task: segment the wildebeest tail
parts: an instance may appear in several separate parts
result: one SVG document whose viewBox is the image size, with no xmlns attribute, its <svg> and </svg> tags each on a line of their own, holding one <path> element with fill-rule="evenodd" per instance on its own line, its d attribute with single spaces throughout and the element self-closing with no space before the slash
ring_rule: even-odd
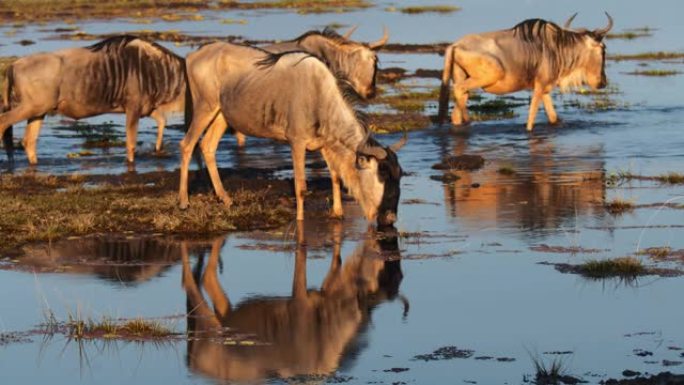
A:
<svg viewBox="0 0 684 385">
<path fill-rule="evenodd" d="M 3 87 L 3 112 L 9 111 L 11 107 L 11 100 L 13 84 L 14 80 L 13 77 L 13 66 L 10 64 L 6 70 L 4 82 Z M 2 136 L 3 144 L 5 148 L 7 154 L 8 160 L 12 161 L 14 152 L 13 137 L 13 127 L 9 126 L 4 132 Z"/>
<path fill-rule="evenodd" d="M 453 73 L 453 51 L 454 47 L 450 45 L 450 46 L 446 48 L 444 55 L 444 66 L 441 85 L 440 91 L 438 115 L 438 121 L 440 124 L 444 122 L 448 111 L 449 95 L 449 88 Z"/>
</svg>

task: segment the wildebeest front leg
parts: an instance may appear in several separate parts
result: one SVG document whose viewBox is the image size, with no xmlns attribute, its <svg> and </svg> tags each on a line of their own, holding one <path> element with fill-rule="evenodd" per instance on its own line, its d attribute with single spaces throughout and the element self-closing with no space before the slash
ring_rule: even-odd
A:
<svg viewBox="0 0 684 385">
<path fill-rule="evenodd" d="M 555 124 L 558 122 L 558 118 L 555 110 L 553 105 L 553 101 L 551 96 L 550 93 L 545 93 L 542 98 L 545 111 L 549 121 L 551 124 Z"/>
<path fill-rule="evenodd" d="M 307 189 L 306 182 L 305 166 L 306 146 L 302 144 L 295 144 L 297 143 L 291 145 L 291 152 L 293 164 L 295 188 L 295 192 L 297 208 L 297 220 L 299 221 L 304 220 L 304 198 Z"/>
<path fill-rule="evenodd" d="M 307 248 L 304 236 L 304 229 L 302 223 L 298 223 L 296 231 L 297 238 L 295 256 L 295 267 L 293 279 L 292 294 L 294 299 L 301 304 L 305 304 L 308 296 L 307 281 L 307 271 L 306 267 L 307 257 Z"/>
<path fill-rule="evenodd" d="M 339 174 L 333 169 L 331 163 L 328 159 L 329 155 L 326 149 L 324 147 L 321 152 L 327 164 L 329 171 L 332 183 L 333 205 L 331 213 L 331 217 L 336 218 L 343 218 L 343 212 L 341 194 L 341 186 Z"/>
<path fill-rule="evenodd" d="M 204 137 L 200 145 L 211 180 L 216 194 L 226 206 L 232 206 L 232 200 L 227 193 L 224 188 L 219 175 L 215 157 L 215 153 L 219 143 L 228 126 L 228 125 L 223 115 L 219 113 L 211 124 Z"/>
<path fill-rule="evenodd" d="M 41 126 L 44 118 L 44 115 L 38 117 L 30 118 L 26 127 L 23 141 L 22 141 L 29 163 L 29 164 L 33 165 L 37 164 L 37 157 L 36 153 L 37 141 L 40 131 Z"/>
<path fill-rule="evenodd" d="M 130 163 L 134 162 L 135 154 L 135 149 L 137 140 L 137 136 L 138 126 L 140 115 L 139 111 L 132 109 L 126 109 L 126 138 L 127 160 Z"/>
<path fill-rule="evenodd" d="M 539 106 L 540 99 L 542 99 L 543 95 L 542 91 L 539 87 L 535 86 L 532 95 L 526 128 L 528 131 L 532 131 L 538 110 Z"/>
<path fill-rule="evenodd" d="M 166 121 L 165 115 L 157 110 L 154 110 L 149 116 L 154 119 L 157 124 L 157 137 L 155 147 L 155 151 L 157 152 L 161 151 L 163 144 L 163 135 L 165 127 Z"/>
</svg>

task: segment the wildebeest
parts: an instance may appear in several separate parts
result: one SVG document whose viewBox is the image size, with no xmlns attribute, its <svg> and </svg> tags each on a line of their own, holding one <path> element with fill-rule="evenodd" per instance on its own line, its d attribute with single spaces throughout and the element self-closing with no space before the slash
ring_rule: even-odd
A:
<svg viewBox="0 0 684 385">
<path fill-rule="evenodd" d="M 348 83 L 358 95 L 365 99 L 373 98 L 376 92 L 376 79 L 378 59 L 375 52 L 387 43 L 389 36 L 387 29 L 385 28 L 383 37 L 377 41 L 368 44 L 356 42 L 349 39 L 357 27 L 353 27 L 343 37 L 332 29 L 326 28 L 322 31 L 308 31 L 295 39 L 262 47 L 266 51 L 273 53 L 281 53 L 291 51 L 302 51 L 310 53 L 322 59 L 339 79 Z M 237 144 L 242 146 L 245 140 L 244 135 L 236 133 Z"/>
<path fill-rule="evenodd" d="M 273 53 L 281 53 L 289 51 L 302 51 L 310 53 L 322 59 L 339 79 L 346 81 L 362 97 L 366 99 L 371 98 L 375 95 L 376 89 L 375 84 L 378 60 L 376 51 L 386 44 L 389 38 L 387 29 L 385 29 L 383 37 L 378 41 L 366 44 L 353 41 L 349 39 L 356 28 L 354 27 L 343 36 L 328 27 L 322 31 L 309 31 L 293 40 L 261 47 L 267 51 Z"/>
<path fill-rule="evenodd" d="M 217 196 L 228 206 L 232 203 L 221 182 L 216 165 L 215 152 L 219 142 L 228 125 L 242 134 L 287 142 L 291 146 L 297 207 L 297 220 L 304 219 L 304 195 L 306 190 L 305 167 L 305 152 L 320 150 L 329 168 L 333 187 L 333 216 L 342 216 L 340 178 L 359 202 L 369 220 L 377 219 L 380 225 L 392 224 L 396 219 L 401 171 L 395 152 L 405 143 L 406 138 L 391 146 L 385 148 L 368 135 L 368 130 L 359 120 L 354 110 L 345 98 L 335 77 L 321 60 L 307 53 L 295 52 L 272 54 L 256 48 L 226 43 L 211 43 L 188 55 L 186 62 L 189 86 L 192 94 L 193 118 L 187 134 L 180 144 L 181 152 L 180 208 L 188 206 L 187 180 L 190 156 L 201 134 L 209 127 L 200 145 Z"/>
<path fill-rule="evenodd" d="M 361 338 L 370 321 L 373 309 L 380 304 L 398 298 L 404 300 L 404 315 L 408 310 L 408 302 L 399 295 L 399 287 L 403 277 L 399 257 L 397 237 L 387 238 L 379 241 L 373 233 L 362 244 L 342 262 L 339 247 L 335 247 L 330 267 L 320 289 L 308 289 L 306 268 L 307 254 L 306 246 L 298 236 L 291 297 L 254 297 L 236 304 L 224 290 L 218 277 L 219 253 L 223 239 L 215 241 L 205 266 L 201 256 L 195 268 L 191 268 L 188 253 L 183 251 L 183 286 L 187 295 L 188 327 L 187 364 L 191 371 L 215 379 L 250 383 L 272 377 L 287 378 L 302 375 L 326 376 L 334 374 L 338 368 L 358 356 L 358 352 L 364 345 Z M 223 341 L 233 337 L 224 330 L 252 336 L 258 343 L 250 347 L 225 345 Z"/>
<path fill-rule="evenodd" d="M 55 111 L 63 115 L 77 119 L 112 112 L 122 112 L 126 114 L 126 136 L 127 160 L 133 163 L 139 118 L 149 116 L 156 120 L 158 127 L 156 149 L 160 151 L 167 112 L 184 112 L 187 85 L 184 60 L 162 46 L 128 35 L 112 37 L 90 46 L 35 54 L 18 59 L 7 70 L 4 97 L 6 111 L 0 115 L 0 135 L 22 120 L 28 120 L 23 143 L 30 164 L 37 163 L 36 144 L 43 118 L 47 113 Z M 5 135 L 5 142 L 11 158 L 11 135 Z"/>
<path fill-rule="evenodd" d="M 602 41 L 613 25 L 613 19 L 607 13 L 608 25 L 604 28 L 593 30 L 580 29 L 576 30 L 569 29 L 575 14 L 568 20 L 563 28 L 551 22 L 539 19 L 525 20 L 510 29 L 464 36 L 446 49 L 439 108 L 439 120 L 443 121 L 447 112 L 449 95 L 448 91 L 449 83 L 453 79 L 453 92 L 456 103 L 452 113 L 452 123 L 457 126 L 469 122 L 467 109 L 468 91 L 481 88 L 490 93 L 503 94 L 528 89 L 533 91 L 526 129 L 532 130 L 540 99 L 543 103 L 549 120 L 552 124 L 557 122 L 557 115 L 554 109 L 550 93 L 554 87 L 559 86 L 562 90 L 585 83 L 594 88 L 604 88 L 607 83 L 605 72 L 605 46 Z"/>
</svg>

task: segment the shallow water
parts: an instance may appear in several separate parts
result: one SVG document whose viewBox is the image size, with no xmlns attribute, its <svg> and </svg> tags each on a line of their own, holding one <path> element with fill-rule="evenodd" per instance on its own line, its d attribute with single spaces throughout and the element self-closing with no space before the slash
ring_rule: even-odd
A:
<svg viewBox="0 0 684 385">
<path fill-rule="evenodd" d="M 249 335 L 255 346 L 231 346 L 210 337 L 166 344 L 70 342 L 59 334 L 46 341 L 35 335 L 30 343 L 0 345 L 0 372 L 4 383 L 112 383 L 131 382 L 204 383 L 239 381 L 285 382 L 277 378 L 301 374 L 320 374 L 287 382 L 411 383 L 521 383 L 534 375 L 533 358 L 549 362 L 559 356 L 544 352 L 572 351 L 561 357 L 568 372 L 594 384 L 607 377 L 620 377 L 623 370 L 682 372 L 684 366 L 664 366 L 663 360 L 684 361 L 673 347 L 684 347 L 684 312 L 679 294 L 684 288 L 684 278 L 644 277 L 634 281 L 590 281 L 537 262 L 579 263 L 589 259 L 632 255 L 640 248 L 663 246 L 684 250 L 683 209 L 660 206 L 664 202 L 684 203 L 683 187 L 639 180 L 612 186 L 605 178 L 620 169 L 651 176 L 682 169 L 683 77 L 649 78 L 623 74 L 638 68 L 637 62 L 608 62 L 607 77 L 621 92 L 612 97 L 625 107 L 598 113 L 561 105 L 577 96 L 556 96 L 556 106 L 564 124 L 550 128 L 541 112 L 534 133 L 525 133 L 526 107 L 517 108 L 515 119 L 475 124 L 464 132 L 453 133 L 443 126 L 413 132 L 399 159 L 404 170 L 396 252 L 389 241 L 384 253 L 354 204 L 348 203 L 344 223 L 308 218 L 298 246 L 294 226 L 267 233 L 233 234 L 206 242 L 177 239 L 79 239 L 31 250 L 30 257 L 0 263 L 0 286 L 6 294 L 0 302 L 0 331 L 23 331 L 43 322 L 42 310 L 48 306 L 62 320 L 77 309 L 89 317 L 166 317 L 179 332 L 203 330 L 217 322 Z M 540 16 L 560 21 L 578 10 L 577 25 L 601 26 L 605 21 L 593 2 L 473 1 L 457 2 L 464 10 L 451 15 L 408 16 L 384 11 L 385 4 L 363 12 L 303 16 L 284 12 L 249 12 L 212 14 L 203 22 L 157 23 L 143 26 L 121 22 L 79 23 L 87 32 L 178 29 L 200 35 L 237 34 L 253 38 L 293 37 L 306 30 L 333 22 L 362 25 L 355 38 L 368 41 L 380 35 L 380 24 L 387 24 L 396 42 L 425 43 L 450 40 L 469 32 L 508 27 L 527 17 Z M 614 1 L 601 3 L 616 19 L 616 30 L 647 25 L 658 29 L 653 37 L 630 41 L 608 40 L 608 53 L 629 53 L 656 50 L 681 51 L 680 2 L 652 6 Z M 124 173 L 124 149 L 68 160 L 67 153 L 80 151 L 82 142 L 59 117 L 50 117 L 38 144 L 39 171 L 53 173 Z M 226 137 L 217 156 L 222 167 L 288 165 L 288 148 L 252 138 L 245 152 L 237 153 L 233 139 Z M 175 170 L 181 130 L 167 130 L 168 159 L 150 155 L 155 131 L 150 121 L 141 126 L 142 156 L 136 161 L 136 171 Z M 429 178 L 443 173 L 430 168 L 446 155 L 479 154 L 487 160 L 484 168 L 447 185 Z M 0 55 L 20 54 L 79 44 L 67 41 L 42 40 L 49 35 L 27 26 L 0 47 Z M 439 69 L 443 59 L 437 55 L 381 54 L 382 66 Z M 447 345 L 475 351 L 471 357 L 427 362 L 412 359 Z M 602 202 L 617 196 L 645 206 L 621 215 L 608 214 Z M 336 243 L 347 275 L 335 282 L 329 271 L 337 253 Z M 217 283 L 194 278 L 192 271 L 216 272 Z M 577 253 L 554 253 L 539 245 L 581 248 Z M 222 25 L 218 21 L 227 17 L 248 19 L 248 25 Z M 123 124 L 123 116 L 111 115 L 87 120 Z M 682 63 L 649 62 L 649 68 L 682 68 Z M 25 47 L 10 43 L 25 37 L 39 41 L 37 45 Z M 228 297 L 233 311 L 212 313 Z M 293 284 L 294 276 L 302 277 L 306 260 L 306 284 Z M 498 168 L 513 167 L 515 176 L 500 175 Z M 653 356 L 637 357 L 633 349 L 649 350 Z M 15 172 L 27 169 L 21 153 Z M 388 144 L 399 137 L 388 134 L 380 139 Z M 679 261 L 657 266 L 684 268 Z M 409 368 L 399 373 L 383 371 L 392 368 Z M 19 125 L 14 136 L 24 134 Z M 410 305 L 405 315 L 404 297 Z M 183 54 L 188 48 L 172 48 Z"/>
</svg>

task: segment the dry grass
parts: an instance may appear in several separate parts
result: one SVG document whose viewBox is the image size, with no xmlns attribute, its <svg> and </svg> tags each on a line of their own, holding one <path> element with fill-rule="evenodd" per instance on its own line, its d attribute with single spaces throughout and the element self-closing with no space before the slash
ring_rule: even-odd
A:
<svg viewBox="0 0 684 385">
<path fill-rule="evenodd" d="M 665 77 L 674 76 L 678 75 L 682 73 L 681 71 L 673 70 L 665 70 L 653 69 L 651 70 L 637 70 L 624 73 L 630 75 L 642 76 L 655 77 Z"/>
<path fill-rule="evenodd" d="M 222 0 L 218 3 L 221 8 L 244 9 L 293 9 L 300 14 L 323 13 L 329 13 L 334 12 L 336 13 L 347 12 L 360 9 L 368 8 L 374 5 L 370 2 L 365 0 L 287 0 L 265 1 L 257 1 L 251 2 L 227 0 Z"/>
<path fill-rule="evenodd" d="M 0 20 L 25 21 L 50 20 L 58 19 L 67 21 L 77 19 L 127 17 L 139 18 L 150 17 L 160 18 L 168 21 L 187 20 L 200 20 L 202 16 L 195 13 L 208 7 L 208 2 L 200 0 L 71 0 L 14 0 L 0 2 Z"/>
<path fill-rule="evenodd" d="M 635 207 L 634 201 L 624 199 L 617 197 L 611 200 L 604 203 L 606 210 L 612 214 L 618 214 L 626 212 L 633 211 Z"/>
<path fill-rule="evenodd" d="M 661 175 L 656 177 L 657 180 L 664 183 L 675 184 L 680 184 L 684 183 L 684 174 L 679 173 L 675 172 L 669 172 L 669 173 Z"/>
<path fill-rule="evenodd" d="M 678 52 L 669 52 L 660 51 L 656 52 L 649 52 L 634 54 L 625 54 L 609 55 L 608 59 L 617 61 L 634 60 L 640 61 L 655 60 L 667 60 L 680 59 L 684 58 L 684 53 Z"/>
<path fill-rule="evenodd" d="M 149 18 L 157 18 L 167 21 L 193 20 L 199 21 L 205 18 L 197 12 L 215 9 L 294 9 L 299 13 L 343 12 L 370 7 L 372 4 L 364 0 L 301 0 L 257 1 L 253 2 L 224 0 L 216 2 L 200 0 L 58 0 L 13 0 L 0 2 L 0 20 L 23 21 L 52 20 L 70 20 L 96 18 L 134 18 L 145 22 Z"/>
<path fill-rule="evenodd" d="M 446 14 L 456 12 L 461 10 L 461 8 L 456 6 L 442 5 L 430 5 L 426 6 L 413 6 L 398 8 L 388 8 L 387 10 L 392 12 L 397 11 L 407 14 L 414 14 L 435 13 Z"/>
<path fill-rule="evenodd" d="M 668 257 L 672 252 L 672 247 L 652 247 L 645 249 L 641 250 L 637 253 L 640 255 L 647 255 L 652 258 L 658 260 L 664 259 Z"/>
<path fill-rule="evenodd" d="M 50 241 L 66 236 L 96 233 L 115 233 L 129 231 L 144 233 L 158 232 L 172 234 L 202 234 L 259 228 L 267 228 L 282 225 L 291 219 L 290 211 L 280 205 L 276 196 L 267 190 L 251 191 L 242 189 L 231 192 L 235 203 L 229 209 L 219 203 L 213 194 L 207 195 L 196 194 L 192 196 L 190 209 L 183 211 L 177 208 L 177 196 L 175 191 L 141 184 L 114 186 L 104 184 L 91 188 L 82 187 L 82 177 L 59 178 L 37 174 L 32 176 L 0 176 L 0 238 L 0 251 L 12 249 L 29 242 L 40 241 Z"/>
<path fill-rule="evenodd" d="M 510 166 L 502 166 L 496 171 L 500 174 L 510 176 L 517 174 L 514 168 Z"/>
</svg>

